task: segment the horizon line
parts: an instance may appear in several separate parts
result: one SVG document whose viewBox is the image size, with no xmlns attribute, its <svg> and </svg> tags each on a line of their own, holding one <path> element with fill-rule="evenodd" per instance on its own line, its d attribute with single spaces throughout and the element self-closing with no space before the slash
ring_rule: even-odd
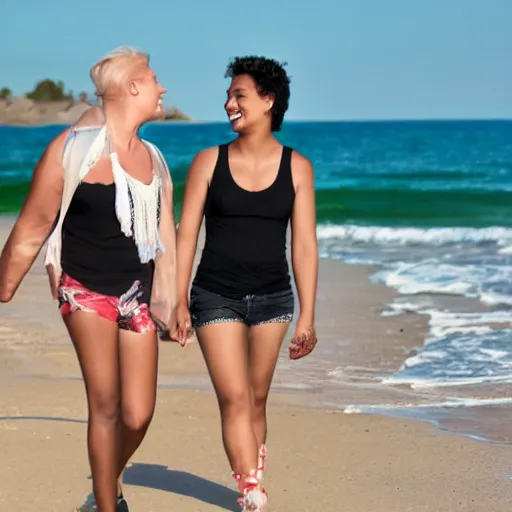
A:
<svg viewBox="0 0 512 512">
<path fill-rule="evenodd" d="M 470 123 L 487 122 L 512 122 L 512 118 L 483 118 L 411 118 L 355 119 L 298 119 L 284 120 L 283 124 L 316 123 L 344 123 L 348 124 L 365 123 L 435 123 L 443 123 L 466 122 Z M 222 124 L 229 125 L 228 120 L 207 120 L 191 119 L 189 120 L 157 120 L 144 123 L 147 125 L 175 125 Z M 69 123 L 52 123 L 32 124 L 0 123 L 0 128 L 5 127 L 28 128 L 38 128 L 50 126 L 70 126 Z"/>
<path fill-rule="evenodd" d="M 369 118 L 323 119 L 285 119 L 282 124 L 291 123 L 361 123 L 368 122 L 372 123 L 385 122 L 474 122 L 503 121 L 507 122 L 512 121 L 512 117 L 453 117 L 439 118 L 435 117 L 429 118 L 430 117 L 423 118 L 419 117 L 417 118 Z M 192 124 L 196 123 L 205 124 L 229 124 L 229 120 L 211 120 L 191 119 L 187 121 L 184 120 L 154 121 L 160 123 L 169 123 Z"/>
</svg>

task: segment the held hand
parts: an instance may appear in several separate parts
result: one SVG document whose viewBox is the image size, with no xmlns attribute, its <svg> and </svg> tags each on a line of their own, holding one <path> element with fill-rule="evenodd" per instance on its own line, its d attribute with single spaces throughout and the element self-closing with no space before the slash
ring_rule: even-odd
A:
<svg viewBox="0 0 512 512">
<path fill-rule="evenodd" d="M 305 357 L 313 351 L 318 341 L 314 327 L 310 324 L 303 321 L 299 318 L 295 331 L 295 333 L 290 343 L 289 350 L 289 355 L 290 359 L 295 360 Z"/>
<path fill-rule="evenodd" d="M 188 306 L 186 303 L 181 303 L 177 306 L 176 313 L 176 319 L 177 327 L 176 336 L 179 343 L 184 347 L 188 339 L 192 336 L 193 332 L 190 314 Z"/>
<path fill-rule="evenodd" d="M 166 324 L 153 313 L 152 317 L 157 327 L 159 337 L 161 341 L 175 342 L 179 343 L 182 347 L 185 346 L 190 336 L 183 336 L 180 330 L 179 321 L 183 316 L 183 313 L 179 311 L 179 305 L 174 310 L 170 319 Z M 188 313 L 188 309 L 186 308 L 184 313 Z M 182 324 L 187 323 L 182 321 Z"/>
<path fill-rule="evenodd" d="M 170 342 L 176 342 L 182 344 L 178 338 L 177 329 L 177 325 L 175 324 L 169 327 L 163 322 L 153 315 L 153 319 L 157 327 L 158 334 L 161 341 Z"/>
</svg>

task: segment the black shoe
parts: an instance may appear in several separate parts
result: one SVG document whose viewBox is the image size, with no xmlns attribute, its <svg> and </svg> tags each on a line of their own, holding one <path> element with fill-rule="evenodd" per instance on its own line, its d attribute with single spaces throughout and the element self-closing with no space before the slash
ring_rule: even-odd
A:
<svg viewBox="0 0 512 512">
<path fill-rule="evenodd" d="M 124 498 L 122 494 L 120 495 L 119 495 L 117 499 L 116 512 L 129 512 L 129 510 L 127 502 Z"/>
</svg>

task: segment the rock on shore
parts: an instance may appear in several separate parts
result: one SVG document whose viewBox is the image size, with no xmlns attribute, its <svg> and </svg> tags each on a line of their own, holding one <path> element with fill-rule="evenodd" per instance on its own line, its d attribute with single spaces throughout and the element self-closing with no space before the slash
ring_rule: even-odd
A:
<svg viewBox="0 0 512 512">
<path fill-rule="evenodd" d="M 7 99 L 0 99 L 0 125 L 18 125 L 33 126 L 49 124 L 71 124 L 77 121 L 87 109 L 91 107 L 91 104 L 83 100 L 77 101 L 71 100 L 49 101 L 36 101 L 23 97 L 14 97 Z M 177 108 L 172 107 L 165 110 L 165 120 L 191 120 Z"/>
</svg>

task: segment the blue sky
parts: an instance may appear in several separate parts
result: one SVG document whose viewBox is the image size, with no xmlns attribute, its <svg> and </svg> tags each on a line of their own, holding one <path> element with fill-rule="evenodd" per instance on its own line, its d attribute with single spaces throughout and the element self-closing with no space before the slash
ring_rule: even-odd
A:
<svg viewBox="0 0 512 512">
<path fill-rule="evenodd" d="M 315 0 L 307 3 L 302 0 L 260 0 L 256 2 L 238 2 L 223 0 L 97 0 L 77 1 L 3 0 L 0 39 L 0 86 L 9 86 L 16 93 L 27 92 L 42 78 L 62 79 L 72 91 L 92 90 L 88 75 L 89 66 L 115 46 L 129 44 L 150 52 L 153 67 L 168 90 L 166 104 L 175 104 L 197 120 L 224 120 L 223 105 L 227 83 L 223 76 L 228 59 L 234 55 L 260 54 L 288 62 L 288 71 L 292 77 L 292 95 L 288 119 L 325 119 L 512 118 L 512 0 Z"/>
</svg>

